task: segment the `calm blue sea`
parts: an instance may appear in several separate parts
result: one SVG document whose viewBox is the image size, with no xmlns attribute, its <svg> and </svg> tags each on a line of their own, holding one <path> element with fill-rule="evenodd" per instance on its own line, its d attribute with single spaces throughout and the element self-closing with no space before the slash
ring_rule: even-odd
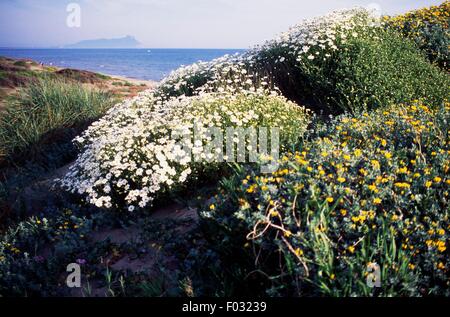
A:
<svg viewBox="0 0 450 317">
<path fill-rule="evenodd" d="M 188 65 L 200 60 L 204 61 L 208 61 L 226 54 L 231 54 L 243 52 L 245 50 L 235 49 L 4 49 L 0 48 L 0 56 L 16 58 L 28 58 L 45 64 L 68 68 L 73 68 L 87 70 L 107 74 L 116 75 L 145 80 L 154 80 L 159 81 L 172 71 L 183 65 Z"/>
</svg>

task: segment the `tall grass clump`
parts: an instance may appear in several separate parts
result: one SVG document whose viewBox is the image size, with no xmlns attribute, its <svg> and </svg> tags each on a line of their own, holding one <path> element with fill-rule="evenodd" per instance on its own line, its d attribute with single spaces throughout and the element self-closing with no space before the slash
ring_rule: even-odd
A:
<svg viewBox="0 0 450 317">
<path fill-rule="evenodd" d="M 42 142 L 50 144 L 53 140 L 70 139 L 80 132 L 80 127 L 89 123 L 101 116 L 112 104 L 113 100 L 108 93 L 87 89 L 79 84 L 52 79 L 47 77 L 37 80 L 21 90 L 19 96 L 7 106 L 0 116 L 0 160 L 4 161 L 19 156 L 24 153 L 39 152 Z"/>
</svg>

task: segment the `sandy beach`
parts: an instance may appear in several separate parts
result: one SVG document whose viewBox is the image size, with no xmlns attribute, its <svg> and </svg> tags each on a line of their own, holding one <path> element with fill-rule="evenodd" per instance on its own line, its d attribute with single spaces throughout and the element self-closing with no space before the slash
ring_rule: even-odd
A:
<svg viewBox="0 0 450 317">
<path fill-rule="evenodd" d="M 150 88 L 151 88 L 157 85 L 158 82 L 155 81 L 145 80 L 134 78 L 127 77 L 118 75 L 108 74 L 101 74 L 121 81 L 123 81 L 128 82 L 135 85 L 144 85 Z"/>
</svg>

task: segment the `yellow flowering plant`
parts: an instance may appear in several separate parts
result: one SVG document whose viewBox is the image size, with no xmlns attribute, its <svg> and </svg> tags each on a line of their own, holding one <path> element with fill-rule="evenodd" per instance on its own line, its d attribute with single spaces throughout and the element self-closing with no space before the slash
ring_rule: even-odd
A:
<svg viewBox="0 0 450 317">
<path fill-rule="evenodd" d="M 419 101 L 406 105 L 397 105 L 354 117 L 343 115 L 315 131 L 316 136 L 303 144 L 298 151 L 285 156 L 278 171 L 270 175 L 260 175 L 257 170 L 243 172 L 250 175 L 244 185 L 237 176 L 235 181 L 224 182 L 225 189 L 216 200 L 214 213 L 202 212 L 206 230 L 214 230 L 216 242 L 229 250 L 234 248 L 226 242 L 249 239 L 255 245 L 249 257 L 255 255 L 256 267 L 247 268 L 260 270 L 269 276 L 273 287 L 266 290 L 271 294 L 349 296 L 449 295 L 450 278 L 449 247 L 450 230 L 449 183 L 450 154 L 448 123 L 450 119 L 450 105 L 446 104 L 435 111 Z M 366 282 L 368 263 L 376 263 L 381 271 L 381 287 L 373 288 Z M 235 196 L 246 204 L 235 204 Z"/>
<path fill-rule="evenodd" d="M 425 51 L 429 59 L 448 71 L 450 69 L 449 50 L 450 32 L 449 28 L 450 14 L 450 1 L 444 1 L 442 4 L 408 12 L 404 14 L 390 17 L 388 16 L 384 17 L 384 20 L 388 26 L 400 32 L 407 37 L 415 41 L 418 46 Z"/>
</svg>

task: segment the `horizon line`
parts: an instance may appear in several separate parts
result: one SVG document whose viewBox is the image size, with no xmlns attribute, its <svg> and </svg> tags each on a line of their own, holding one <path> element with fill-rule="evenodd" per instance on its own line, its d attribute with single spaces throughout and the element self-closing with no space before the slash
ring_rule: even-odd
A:
<svg viewBox="0 0 450 317">
<path fill-rule="evenodd" d="M 150 50 L 169 49 L 178 49 L 195 50 L 193 49 L 202 50 L 248 50 L 251 48 L 228 48 L 224 47 L 220 48 L 208 47 L 198 47 L 200 48 L 192 47 L 140 47 L 136 48 L 132 47 L 115 47 L 107 48 L 103 47 L 94 48 L 96 47 L 88 48 L 80 48 L 58 47 L 46 47 L 18 46 L 0 46 L 0 49 L 44 49 L 67 50 L 82 50 L 105 49 L 137 49 L 135 50 L 144 49 Z"/>
</svg>

